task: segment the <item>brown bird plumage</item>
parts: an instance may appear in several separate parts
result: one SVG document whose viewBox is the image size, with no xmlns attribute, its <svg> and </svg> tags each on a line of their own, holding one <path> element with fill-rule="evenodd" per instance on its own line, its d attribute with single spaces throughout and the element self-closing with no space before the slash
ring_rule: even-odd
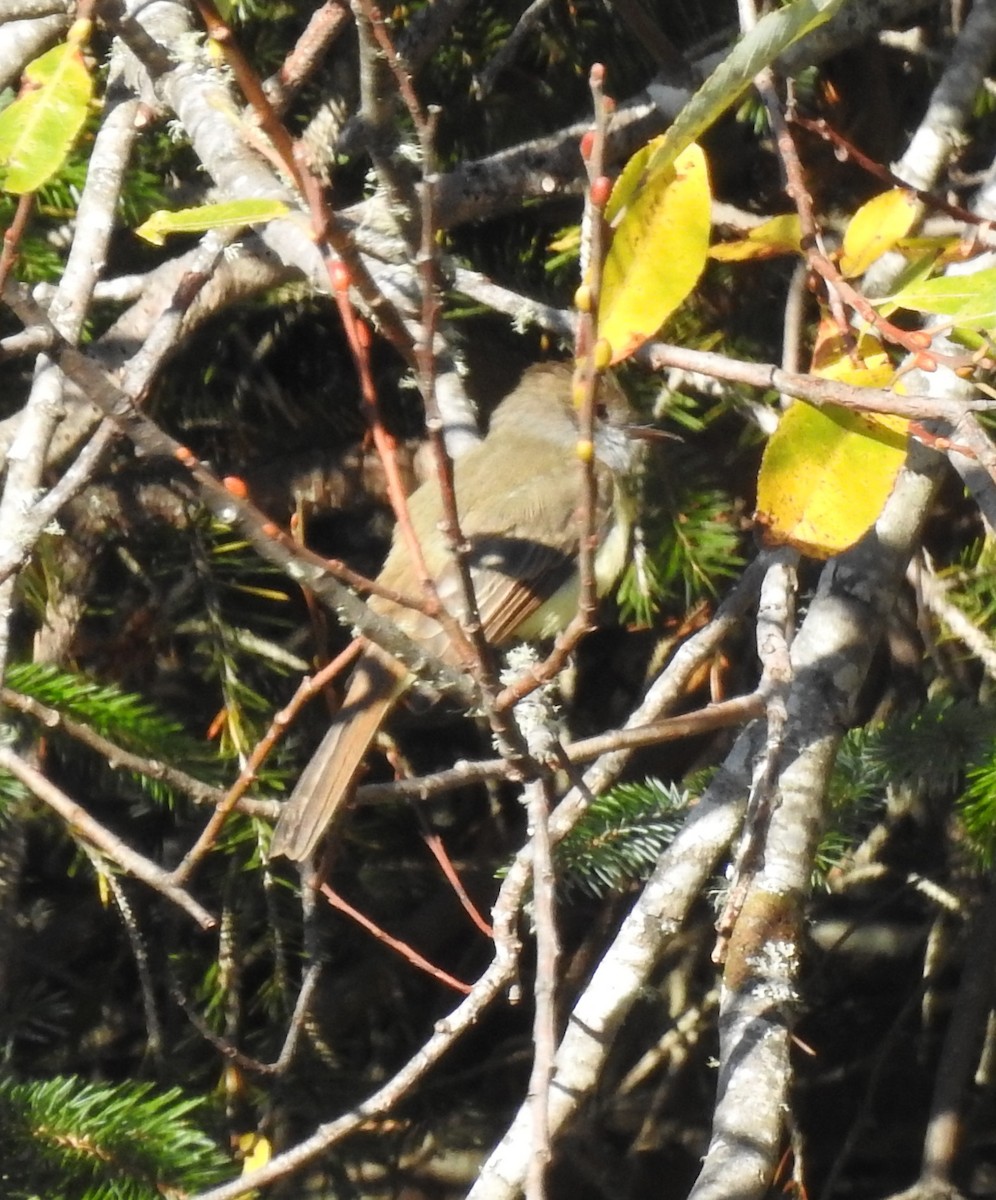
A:
<svg viewBox="0 0 996 1200">
<path fill-rule="evenodd" d="M 571 370 L 564 364 L 548 364 L 529 369 L 518 386 L 495 410 L 487 438 L 455 462 L 454 477 L 458 510 L 484 633 L 491 644 L 553 636 L 564 627 L 577 606 L 578 521 L 577 424 L 571 397 Z M 368 644 L 354 669 L 341 709 L 299 780 L 275 827 L 270 853 L 298 860 L 307 859 L 349 794 L 352 781 L 374 736 L 411 679 L 406 668 L 377 646 Z M 595 564 L 600 593 L 611 586 L 623 566 L 630 528 L 616 478 L 630 469 L 632 452 L 625 433 L 607 426 L 596 437 L 597 524 L 602 546 Z M 438 481 L 430 479 L 409 498 L 409 513 L 443 606 L 461 617 L 462 595 L 458 574 L 439 529 L 443 513 Z M 427 615 L 373 595 L 369 604 L 436 657 L 453 661 L 448 639 L 442 627 Z M 413 595 L 419 591 L 403 539 L 396 535 L 378 581 L 397 592 Z M 620 390 L 608 383 L 603 397 L 609 407 L 626 405 Z"/>
</svg>

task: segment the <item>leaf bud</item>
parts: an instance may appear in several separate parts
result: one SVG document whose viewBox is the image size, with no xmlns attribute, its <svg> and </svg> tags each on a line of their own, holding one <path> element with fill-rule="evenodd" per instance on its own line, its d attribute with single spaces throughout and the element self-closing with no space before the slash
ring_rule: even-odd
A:
<svg viewBox="0 0 996 1200">
<path fill-rule="evenodd" d="M 245 481 L 241 477 L 229 475 L 224 477 L 222 481 L 224 487 L 230 494 L 240 499 L 246 499 L 249 494 L 248 487 Z"/>
<path fill-rule="evenodd" d="M 342 259 L 335 259 L 330 266 L 330 278 L 332 285 L 336 292 L 343 293 L 347 292 L 352 282 L 351 274 L 348 267 Z"/>
<path fill-rule="evenodd" d="M 612 190 L 612 181 L 605 175 L 596 177 L 591 183 L 589 193 L 592 205 L 600 209 L 604 208 L 608 201 Z"/>
</svg>

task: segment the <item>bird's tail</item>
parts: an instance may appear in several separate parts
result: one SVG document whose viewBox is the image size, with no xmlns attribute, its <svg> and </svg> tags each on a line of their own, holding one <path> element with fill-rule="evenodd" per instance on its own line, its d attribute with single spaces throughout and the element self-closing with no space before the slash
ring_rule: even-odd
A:
<svg viewBox="0 0 996 1200">
<path fill-rule="evenodd" d="M 303 772 L 290 798 L 283 807 L 272 836 L 270 857 L 281 855 L 297 861 L 307 860 L 325 831 L 348 797 L 353 779 L 369 746 L 391 709 L 406 687 L 407 671 L 400 663 L 371 645 L 359 659 L 353 671 L 344 701 L 323 741 Z"/>
</svg>

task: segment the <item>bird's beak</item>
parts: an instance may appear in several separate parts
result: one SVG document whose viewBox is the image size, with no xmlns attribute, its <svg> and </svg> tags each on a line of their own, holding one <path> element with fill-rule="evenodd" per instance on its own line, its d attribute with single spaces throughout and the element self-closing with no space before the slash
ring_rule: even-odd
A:
<svg viewBox="0 0 996 1200">
<path fill-rule="evenodd" d="M 668 440 L 683 440 L 680 436 L 652 425 L 627 423 L 617 427 L 630 438 L 637 440 L 654 442 Z"/>
</svg>

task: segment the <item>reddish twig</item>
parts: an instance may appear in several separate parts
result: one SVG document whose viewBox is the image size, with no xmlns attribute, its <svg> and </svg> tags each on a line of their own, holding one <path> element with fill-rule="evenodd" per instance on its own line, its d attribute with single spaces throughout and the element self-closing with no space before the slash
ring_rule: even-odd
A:
<svg viewBox="0 0 996 1200">
<path fill-rule="evenodd" d="M 13 219 L 9 227 L 4 231 L 2 251 L 0 251 L 0 289 L 1 291 L 17 259 L 17 249 L 23 236 L 34 206 L 34 193 L 26 193 L 19 197 Z"/>
<path fill-rule="evenodd" d="M 262 85 L 276 112 L 283 112 L 300 89 L 313 73 L 330 47 L 353 19 L 348 4 L 341 0 L 326 0 L 312 15 L 305 29 L 277 72 Z"/>
<path fill-rule="evenodd" d="M 523 672 L 517 681 L 501 690 L 494 704 L 498 712 L 509 708 L 562 670 L 577 644 L 591 628 L 598 601 L 594 570 L 597 542 L 595 531 L 596 483 L 594 468 L 594 416 L 597 373 L 595 360 L 597 337 L 597 312 L 608 232 L 602 215 L 612 187 L 604 172 L 605 143 L 612 102 L 603 94 L 604 66 L 594 63 L 589 78 L 594 110 L 594 127 L 582 137 L 581 153 L 589 181 L 585 199 L 585 253 L 582 257 L 583 280 L 578 293 L 579 316 L 576 327 L 575 356 L 580 364 L 575 400 L 579 403 L 579 431 L 578 452 L 581 474 L 578 520 L 580 526 L 577 570 L 579 574 L 579 599 L 577 612 L 545 660 Z"/>
<path fill-rule="evenodd" d="M 840 272 L 824 248 L 815 217 L 812 196 L 806 184 L 800 157 L 774 86 L 772 72 L 768 70 L 759 75 L 756 85 L 764 100 L 775 135 L 776 147 L 786 175 L 786 191 L 796 207 L 800 220 L 803 248 L 810 266 L 825 282 L 828 300 L 844 339 L 853 341 L 852 331 L 839 306 L 844 303 L 880 334 L 884 340 L 903 348 L 911 355 L 913 367 L 932 372 L 940 363 L 955 371 L 976 364 L 977 359 L 971 355 L 944 354 L 931 349 L 932 335 L 926 330 L 904 330 L 881 315 L 873 306 Z"/>
<path fill-rule="evenodd" d="M 393 949 L 417 968 L 439 980 L 452 989 L 465 995 L 470 995 L 472 988 L 431 963 L 406 943 L 391 936 L 342 898 L 326 883 L 322 883 L 318 889 L 331 905 L 348 916 L 379 941 Z"/>
<path fill-rule="evenodd" d="M 313 677 L 303 680 L 289 703 L 275 715 L 265 735 L 257 743 L 239 776 L 219 804 L 194 844 L 171 874 L 172 881 L 179 884 L 185 883 L 200 862 L 212 849 L 229 815 L 237 806 L 255 779 L 258 771 L 299 711 L 307 701 L 320 692 L 355 660 L 362 648 L 362 641 L 358 639 Z"/>
<path fill-rule="evenodd" d="M 228 23 L 224 20 L 212 0 L 194 0 L 208 35 L 219 47 L 243 95 L 255 114 L 263 131 L 269 139 L 280 158 L 280 162 L 299 192 L 303 195 L 304 189 L 299 166 L 294 151 L 294 142 L 273 106 L 259 77 L 242 52 Z"/>
<path fill-rule="evenodd" d="M 791 108 L 787 114 L 788 121 L 816 135 L 831 144 L 839 157 L 855 162 L 862 170 L 890 186 L 903 188 L 930 210 L 942 212 L 963 223 L 987 229 L 996 229 L 996 223 L 946 199 L 943 195 L 912 186 L 884 165 L 872 159 L 832 127 L 825 118 L 805 118 Z"/>
<path fill-rule="evenodd" d="M 423 840 L 435 859 L 458 899 L 472 921 L 489 939 L 493 936 L 493 928 L 483 917 L 467 893 L 439 836 L 429 831 L 423 831 L 422 836 Z"/>
<path fill-rule="evenodd" d="M 43 310 L 21 289 L 8 284 L 2 298 L 25 324 L 39 325 L 52 331 L 52 355 L 62 369 L 108 417 L 149 457 L 163 457 L 177 462 L 187 470 L 207 507 L 227 524 L 237 523 L 253 546 L 267 560 L 276 564 L 295 580 L 309 587 L 350 623 L 418 673 L 430 676 L 469 706 L 476 702 L 477 691 L 467 673 L 435 660 L 429 664 L 424 647 L 418 646 L 390 621 L 378 615 L 332 578 L 324 558 L 304 550 L 251 503 L 242 490 L 225 485 L 190 451 L 137 408 L 131 396 L 121 390 L 93 360 L 67 343 L 51 324 Z M 423 608 L 417 602 L 407 601 L 415 609 Z M 367 586 L 374 591 L 377 585 L 367 580 Z"/>
<path fill-rule="evenodd" d="M 435 189 L 435 114 L 424 112 L 413 87 L 410 73 L 394 46 L 380 11 L 371 0 L 359 0 L 374 38 L 384 55 L 418 136 L 422 163 L 422 177 L 419 190 L 421 224 L 418 265 L 422 302 L 422 320 L 415 350 L 420 389 L 425 407 L 427 430 L 434 453 L 443 510 L 443 532 L 459 575 L 465 616 L 461 624 L 463 637 L 455 649 L 471 650 L 481 686 L 488 692 L 494 689 L 496 679 L 492 652 L 484 634 L 472 578 L 466 556 L 454 486 L 453 465 L 446 445 L 435 393 L 436 365 L 434 343 L 440 308 L 434 199 Z"/>
</svg>

